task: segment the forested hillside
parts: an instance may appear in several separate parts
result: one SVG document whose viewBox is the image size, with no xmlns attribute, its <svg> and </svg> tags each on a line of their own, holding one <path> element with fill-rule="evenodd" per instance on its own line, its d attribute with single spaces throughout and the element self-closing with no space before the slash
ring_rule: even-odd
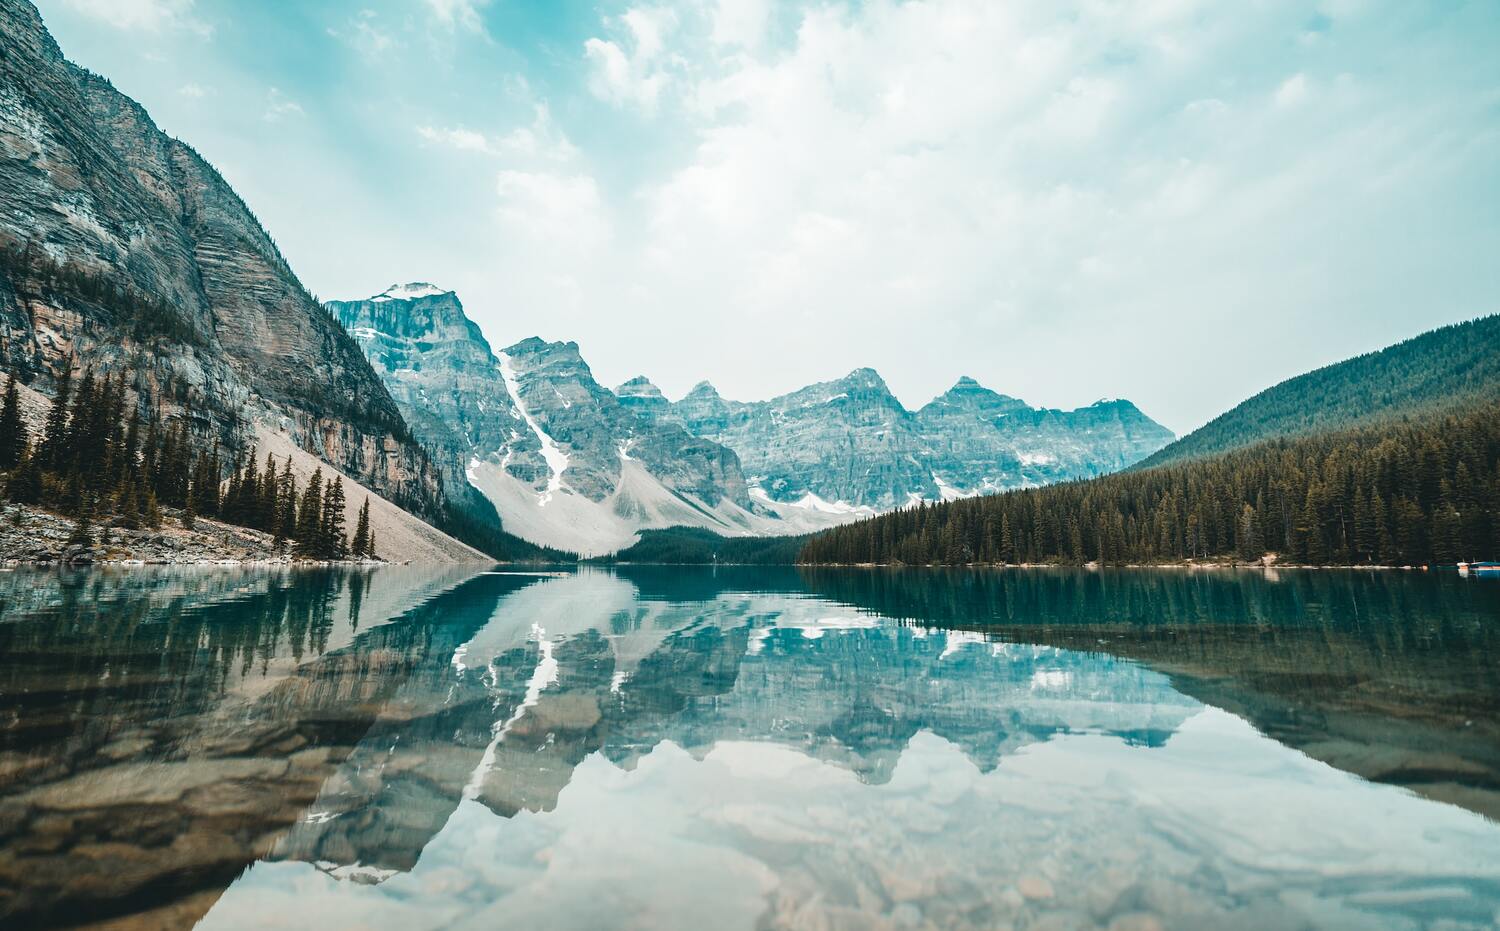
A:
<svg viewBox="0 0 1500 931">
<path fill-rule="evenodd" d="M 1325 565 L 1450 563 L 1500 557 L 1500 405 L 1489 401 L 1448 413 L 1287 440 L 1270 441 L 1215 457 L 1048 487 L 893 512 L 823 533 L 805 545 L 798 560 L 805 563 L 965 564 L 970 563 L 1137 563 L 1211 559 L 1253 560 L 1273 551 L 1285 562 Z"/>
<path fill-rule="evenodd" d="M 1186 459 L 1204 457 L 1273 438 L 1297 436 L 1356 426 L 1375 420 L 1435 410 L 1475 400 L 1500 400 L 1500 315 L 1495 315 L 1434 330 L 1377 352 L 1366 354 L 1289 379 L 1262 392 L 1137 464 L 1137 470 Z"/>
</svg>

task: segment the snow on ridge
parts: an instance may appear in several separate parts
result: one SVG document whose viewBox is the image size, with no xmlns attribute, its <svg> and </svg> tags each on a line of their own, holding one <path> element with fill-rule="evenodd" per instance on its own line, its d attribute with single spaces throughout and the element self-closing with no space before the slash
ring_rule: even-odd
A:
<svg viewBox="0 0 1500 931">
<path fill-rule="evenodd" d="M 410 300 L 425 297 L 440 295 L 448 292 L 441 288 L 426 282 L 413 282 L 405 284 L 394 284 L 381 293 L 372 298 L 372 302 L 382 302 L 392 300 Z"/>
<path fill-rule="evenodd" d="M 806 492 L 802 498 L 792 502 L 774 502 L 759 484 L 749 487 L 749 494 L 754 498 L 777 505 L 829 514 L 873 516 L 875 512 L 872 508 L 852 504 L 841 500 L 829 502 L 812 492 Z"/>
<path fill-rule="evenodd" d="M 551 501 L 554 494 L 563 488 L 562 477 L 570 462 L 569 457 L 532 416 L 521 397 L 518 381 L 509 355 L 501 351 L 498 355 L 501 375 L 516 409 L 540 442 L 542 455 L 548 466 L 550 473 L 546 489 L 538 498 L 538 506 L 544 507 Z"/>
<path fill-rule="evenodd" d="M 950 501 L 972 497 L 975 493 L 965 491 L 948 483 L 934 472 L 931 476 L 939 491 L 939 497 L 941 501 Z"/>
</svg>

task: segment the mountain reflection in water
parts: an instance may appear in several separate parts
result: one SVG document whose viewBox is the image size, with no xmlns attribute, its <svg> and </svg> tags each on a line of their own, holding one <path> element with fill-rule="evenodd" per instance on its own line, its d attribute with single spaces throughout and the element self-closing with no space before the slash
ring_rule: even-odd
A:
<svg viewBox="0 0 1500 931">
<path fill-rule="evenodd" d="M 9 573 L 0 580 L 0 917 L 9 926 L 65 926 L 115 917 L 118 926 L 541 927 L 1195 927 L 1491 925 L 1500 913 L 1500 628 L 1500 586 L 1425 575 L 1384 573 L 956 572 L 623 569 L 558 575 L 393 569 Z"/>
</svg>

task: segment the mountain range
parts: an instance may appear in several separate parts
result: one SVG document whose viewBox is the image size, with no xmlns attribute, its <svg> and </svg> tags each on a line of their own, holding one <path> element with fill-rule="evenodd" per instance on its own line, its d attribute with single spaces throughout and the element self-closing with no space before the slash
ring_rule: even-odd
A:
<svg viewBox="0 0 1500 931">
<path fill-rule="evenodd" d="M 692 526 L 731 536 L 804 534 L 921 500 L 943 500 L 1096 475 L 1129 465 L 1171 441 L 1173 435 L 1126 401 L 1103 401 L 1075 411 L 1037 409 L 966 379 L 915 413 L 904 408 L 875 370 L 865 369 L 764 402 L 727 401 L 706 381 L 674 404 L 644 376 L 609 390 L 598 383 L 574 342 L 548 342 L 532 337 L 495 352 L 453 292 L 421 282 L 394 286 L 366 300 L 328 302 L 327 309 L 360 345 L 443 474 L 447 487 L 471 509 L 493 508 L 506 530 L 534 543 L 587 555 L 605 554 L 633 544 L 643 529 Z"/>
</svg>

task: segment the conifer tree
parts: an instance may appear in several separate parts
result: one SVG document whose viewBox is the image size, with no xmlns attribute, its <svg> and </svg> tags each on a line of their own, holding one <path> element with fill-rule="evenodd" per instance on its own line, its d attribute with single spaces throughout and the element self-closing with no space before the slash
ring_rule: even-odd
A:
<svg viewBox="0 0 1500 931">
<path fill-rule="evenodd" d="M 355 532 L 351 548 L 351 554 L 355 559 L 365 558 L 371 555 L 370 550 L 370 525 L 369 521 L 370 507 L 368 495 L 360 508 Z"/>
<path fill-rule="evenodd" d="M 47 417 L 38 451 L 40 458 L 38 465 L 42 470 L 57 471 L 63 462 L 63 455 L 67 442 L 68 410 L 71 388 L 71 358 L 58 379 L 58 387 Z"/>
<path fill-rule="evenodd" d="M 320 466 L 309 481 L 308 487 L 302 496 L 295 534 L 296 546 L 295 552 L 299 557 L 313 559 L 321 558 L 320 553 L 323 510 L 322 505 L 322 475 Z"/>
<path fill-rule="evenodd" d="M 19 411 L 19 394 L 14 373 L 8 379 L 3 399 L 0 403 L 0 471 L 9 471 L 15 468 L 26 455 L 28 440 L 26 428 Z"/>
<path fill-rule="evenodd" d="M 345 498 L 341 477 L 335 477 L 324 498 L 321 524 L 320 545 L 321 559 L 340 560 L 347 557 L 347 541 L 344 529 L 344 514 Z"/>
<path fill-rule="evenodd" d="M 90 548 L 94 546 L 93 525 L 93 511 L 92 502 L 86 500 L 81 506 L 77 514 L 72 532 L 65 542 L 66 547 L 75 547 Z"/>
</svg>

